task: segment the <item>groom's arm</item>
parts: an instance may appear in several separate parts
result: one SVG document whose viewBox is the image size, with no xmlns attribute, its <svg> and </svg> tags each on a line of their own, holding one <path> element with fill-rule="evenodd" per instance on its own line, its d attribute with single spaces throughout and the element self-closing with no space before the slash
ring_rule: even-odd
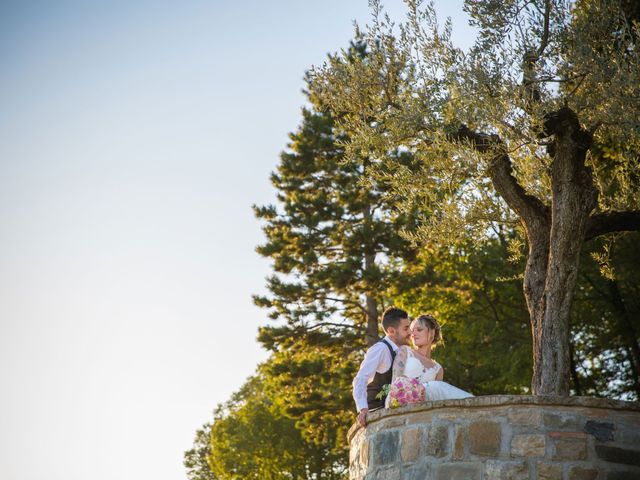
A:
<svg viewBox="0 0 640 480">
<path fill-rule="evenodd" d="M 368 409 L 367 394 L 366 389 L 368 384 L 374 377 L 378 368 L 382 361 L 382 357 L 385 352 L 386 346 L 380 343 L 372 346 L 366 353 L 359 370 L 352 383 L 353 388 L 352 393 L 356 404 L 356 408 L 359 413 L 358 420 L 362 425 Z"/>
<path fill-rule="evenodd" d="M 358 415 L 356 421 L 357 419 L 358 424 L 365 428 L 366 424 L 366 419 L 368 412 L 368 408 L 363 408 Z"/>
</svg>

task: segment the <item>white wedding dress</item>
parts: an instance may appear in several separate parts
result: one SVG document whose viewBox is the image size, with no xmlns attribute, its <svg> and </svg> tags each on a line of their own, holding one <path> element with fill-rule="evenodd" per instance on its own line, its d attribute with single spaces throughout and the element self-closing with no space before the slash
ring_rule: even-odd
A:
<svg viewBox="0 0 640 480">
<path fill-rule="evenodd" d="M 473 397 L 473 395 L 444 381 L 436 380 L 437 375 L 441 368 L 441 365 L 434 361 L 435 365 L 428 369 L 417 356 L 412 349 L 406 346 L 401 346 L 394 361 L 393 372 L 393 379 L 399 376 L 404 376 L 410 378 L 416 378 L 424 385 L 426 394 L 426 401 L 431 401 L 453 399 L 459 399 Z M 386 406 L 388 409 L 388 401 Z"/>
</svg>

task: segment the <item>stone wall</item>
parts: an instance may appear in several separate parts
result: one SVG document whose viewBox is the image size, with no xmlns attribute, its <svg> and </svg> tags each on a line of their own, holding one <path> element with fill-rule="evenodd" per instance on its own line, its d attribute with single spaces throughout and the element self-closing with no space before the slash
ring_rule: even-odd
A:
<svg viewBox="0 0 640 480">
<path fill-rule="evenodd" d="M 432 402 L 389 410 L 379 410 L 370 414 L 367 428 L 353 426 L 349 432 L 350 452 L 350 478 L 370 480 L 496 480 L 501 479 L 526 480 L 640 480 L 640 404 L 583 397 L 545 397 L 504 395 Z"/>
</svg>

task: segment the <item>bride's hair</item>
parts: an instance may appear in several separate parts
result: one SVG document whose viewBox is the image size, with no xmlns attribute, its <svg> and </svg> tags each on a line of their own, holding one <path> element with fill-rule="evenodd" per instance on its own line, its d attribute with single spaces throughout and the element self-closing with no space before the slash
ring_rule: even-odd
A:
<svg viewBox="0 0 640 480">
<path fill-rule="evenodd" d="M 422 326 L 430 330 L 435 331 L 433 342 L 433 346 L 444 343 L 440 325 L 432 315 L 424 314 L 417 317 L 415 321 L 419 322 Z"/>
</svg>

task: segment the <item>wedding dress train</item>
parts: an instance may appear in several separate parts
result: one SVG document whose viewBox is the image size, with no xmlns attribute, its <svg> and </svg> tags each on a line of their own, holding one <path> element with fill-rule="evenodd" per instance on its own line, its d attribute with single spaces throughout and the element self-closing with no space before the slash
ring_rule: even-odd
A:
<svg viewBox="0 0 640 480">
<path fill-rule="evenodd" d="M 441 365 L 434 361 L 435 365 L 433 367 L 427 368 L 410 347 L 402 346 L 399 350 L 396 358 L 394 362 L 393 373 L 393 379 L 399 376 L 404 376 L 410 378 L 416 378 L 422 383 L 425 388 L 426 396 L 426 401 L 431 401 L 453 399 L 459 399 L 473 397 L 473 395 L 444 381 L 436 380 L 437 375 L 441 368 Z"/>
</svg>

